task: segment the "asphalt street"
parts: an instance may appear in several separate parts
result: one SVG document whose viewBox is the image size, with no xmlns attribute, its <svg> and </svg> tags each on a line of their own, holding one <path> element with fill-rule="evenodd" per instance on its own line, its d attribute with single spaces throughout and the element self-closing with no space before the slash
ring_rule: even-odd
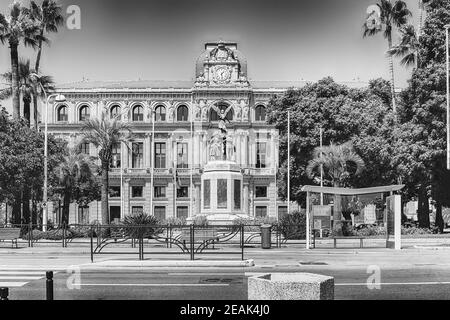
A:
<svg viewBox="0 0 450 320">
<path fill-rule="evenodd" d="M 409 269 L 381 270 L 379 279 L 375 281 L 369 279 L 372 273 L 368 273 L 366 268 L 334 269 L 329 267 L 311 266 L 299 267 L 267 267 L 241 268 L 177 268 L 155 268 L 146 270 L 120 271 L 107 270 L 103 271 L 83 271 L 78 275 L 64 271 L 57 272 L 54 277 L 54 291 L 55 299 L 66 300 L 112 300 L 116 299 L 153 300 L 246 300 L 247 296 L 247 277 L 269 272 L 312 272 L 335 277 L 335 299 L 339 300 L 368 299 L 450 299 L 450 270 L 446 268 L 429 266 L 416 267 Z M 28 269 L 24 271 L 14 270 L 0 270 L 0 281 L 16 283 L 18 287 L 10 287 L 10 300 L 40 300 L 45 299 L 45 272 Z"/>
</svg>

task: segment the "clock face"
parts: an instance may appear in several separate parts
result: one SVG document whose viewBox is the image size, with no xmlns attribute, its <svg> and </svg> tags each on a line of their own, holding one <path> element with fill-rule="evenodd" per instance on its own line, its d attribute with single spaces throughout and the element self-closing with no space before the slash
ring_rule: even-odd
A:
<svg viewBox="0 0 450 320">
<path fill-rule="evenodd" d="M 218 82 L 226 82 L 230 80 L 231 74 L 229 69 L 225 67 L 217 67 L 215 71 L 215 77 Z"/>
</svg>

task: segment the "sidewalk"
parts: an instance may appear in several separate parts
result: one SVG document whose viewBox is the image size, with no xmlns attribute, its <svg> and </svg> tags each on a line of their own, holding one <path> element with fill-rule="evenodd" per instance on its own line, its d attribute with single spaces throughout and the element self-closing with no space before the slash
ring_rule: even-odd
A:
<svg viewBox="0 0 450 320">
<path fill-rule="evenodd" d="M 291 244 L 282 248 L 262 249 L 256 246 L 251 248 L 246 247 L 244 253 L 244 260 L 254 260 L 254 267 L 247 265 L 248 268 L 299 267 L 303 269 L 313 268 L 358 268 L 376 265 L 382 268 L 410 268 L 432 266 L 450 268 L 450 250 L 429 250 L 429 248 L 414 247 L 414 241 L 406 249 L 398 250 L 371 247 L 359 249 L 359 241 L 351 248 L 349 243 L 334 250 L 331 246 L 327 248 L 319 248 L 307 250 L 302 244 Z M 121 265 L 129 267 L 134 265 L 140 268 L 173 267 L 182 267 L 192 265 L 199 267 L 225 267 L 233 265 L 242 267 L 239 250 L 235 250 L 237 255 L 203 254 L 196 255 L 194 263 L 190 261 L 188 254 L 181 254 L 181 250 L 172 248 L 174 254 L 161 254 L 161 248 L 156 248 L 160 253 L 147 252 L 144 257 L 146 262 L 139 261 L 137 248 L 122 248 L 126 254 L 103 254 L 94 256 L 94 262 L 100 266 L 106 267 L 115 264 L 117 270 Z M 0 268 L 20 268 L 65 269 L 70 266 L 77 265 L 91 265 L 89 248 L 70 247 L 66 248 L 43 247 L 14 249 L 8 248 L 0 248 Z M 427 239 L 426 243 L 421 245 L 435 245 L 435 239 Z"/>
</svg>

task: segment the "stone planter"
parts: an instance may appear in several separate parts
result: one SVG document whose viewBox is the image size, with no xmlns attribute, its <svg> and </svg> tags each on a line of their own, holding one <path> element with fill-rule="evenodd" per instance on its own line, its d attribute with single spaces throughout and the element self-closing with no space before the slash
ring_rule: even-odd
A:
<svg viewBox="0 0 450 320">
<path fill-rule="evenodd" d="M 334 300 L 334 278 L 332 277 L 308 273 L 272 273 L 248 278 L 248 299 L 251 300 Z"/>
</svg>

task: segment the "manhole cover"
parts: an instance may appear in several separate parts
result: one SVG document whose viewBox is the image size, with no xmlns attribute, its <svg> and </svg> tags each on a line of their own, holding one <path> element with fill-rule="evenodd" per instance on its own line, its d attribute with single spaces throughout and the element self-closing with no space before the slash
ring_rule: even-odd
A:
<svg viewBox="0 0 450 320">
<path fill-rule="evenodd" d="M 327 265 L 327 263 L 323 262 L 299 262 L 300 265 Z"/>
</svg>

